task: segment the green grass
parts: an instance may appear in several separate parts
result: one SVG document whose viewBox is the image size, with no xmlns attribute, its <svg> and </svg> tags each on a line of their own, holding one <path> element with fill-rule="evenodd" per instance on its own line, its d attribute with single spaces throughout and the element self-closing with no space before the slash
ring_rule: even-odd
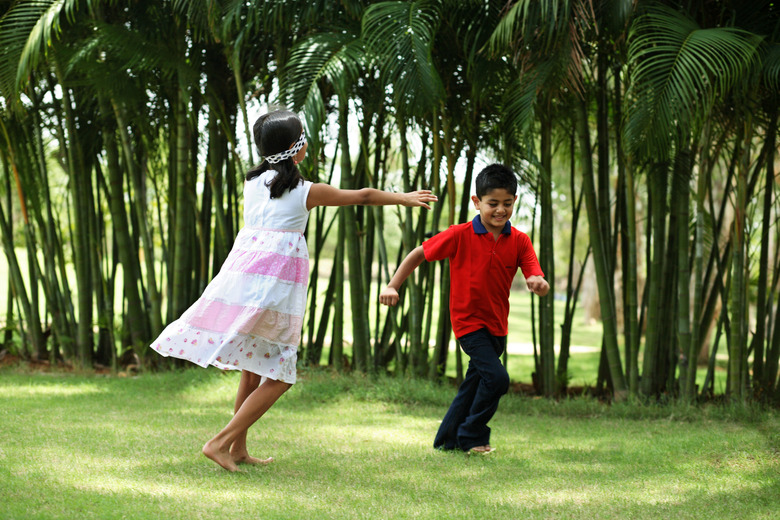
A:
<svg viewBox="0 0 780 520">
<path fill-rule="evenodd" d="M 249 443 L 252 454 L 277 458 L 271 466 L 247 468 L 231 475 L 200 455 L 200 446 L 230 419 L 238 374 L 198 369 L 128 378 L 56 373 L 42 374 L 15 367 L 0 370 L 0 486 L 3 496 L 0 517 L 7 519 L 136 519 L 262 518 L 266 519 L 433 518 L 533 519 L 538 518 L 775 518 L 780 506 L 780 419 L 776 412 L 753 408 L 618 405 L 606 406 L 585 398 L 560 402 L 506 395 L 491 424 L 497 452 L 485 458 L 438 452 L 430 448 L 433 436 L 455 389 L 419 381 L 336 376 L 324 371 L 303 371 L 299 383 L 250 431 Z"/>
</svg>

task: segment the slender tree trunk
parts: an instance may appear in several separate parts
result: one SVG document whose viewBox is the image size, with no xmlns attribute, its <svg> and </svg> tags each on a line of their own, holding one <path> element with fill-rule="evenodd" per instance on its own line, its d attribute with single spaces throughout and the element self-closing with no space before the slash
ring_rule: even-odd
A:
<svg viewBox="0 0 780 520">
<path fill-rule="evenodd" d="M 407 336 L 408 348 L 410 358 L 409 362 L 414 370 L 414 362 L 416 354 L 421 349 L 422 315 L 420 302 L 422 297 L 420 284 L 417 283 L 417 273 L 412 273 L 407 280 L 405 294 L 409 296 L 408 315 L 408 332 Z M 408 156 L 408 145 L 406 133 L 407 129 L 405 120 L 400 116 L 398 120 L 401 145 L 402 171 L 404 188 L 405 192 L 411 191 L 413 185 L 410 178 L 410 168 Z M 406 208 L 406 217 L 404 222 L 403 243 L 403 248 L 407 253 L 418 245 L 417 235 L 414 230 L 413 212 L 411 208 Z"/>
<path fill-rule="evenodd" d="M 680 164 L 674 179 L 675 189 L 678 193 L 677 218 L 677 300 L 676 308 L 677 316 L 677 336 L 680 364 L 679 379 L 683 398 L 688 399 L 692 398 L 694 391 L 687 377 L 691 365 L 694 373 L 697 360 L 689 357 L 691 340 L 690 299 L 690 260 L 689 256 L 690 244 L 689 234 L 690 174 L 690 153 L 686 148 L 679 152 L 677 160 Z"/>
<path fill-rule="evenodd" d="M 135 347 L 150 339 L 150 335 L 147 318 L 138 288 L 140 273 L 137 268 L 138 264 L 133 253 L 133 244 L 130 234 L 125 204 L 124 175 L 119 163 L 119 154 L 114 131 L 108 120 L 112 113 L 110 106 L 105 96 L 99 94 L 99 101 L 104 118 L 104 148 L 106 152 L 106 167 L 108 171 L 109 205 L 112 224 L 112 234 L 117 244 L 117 249 L 119 260 L 123 268 L 123 292 L 127 300 L 128 324 L 131 342 Z"/>
<path fill-rule="evenodd" d="M 90 194 L 92 190 L 90 175 L 84 164 L 76 126 L 76 120 L 71 99 L 70 88 L 62 86 L 62 106 L 64 110 L 63 116 L 67 127 L 67 142 L 64 135 L 60 135 L 60 144 L 62 149 L 67 151 L 70 185 L 74 206 L 74 236 L 76 243 L 74 248 L 78 298 L 78 323 L 76 344 L 79 364 L 83 367 L 91 367 L 93 352 L 93 304 L 94 282 L 91 263 L 94 252 L 90 250 L 90 227 L 94 218 L 90 203 Z M 58 63 L 55 63 L 55 70 L 60 85 L 64 85 L 63 76 Z"/>
<path fill-rule="evenodd" d="M 638 354 L 640 338 L 638 319 L 638 303 L 636 213 L 636 203 L 634 169 L 633 163 L 628 163 L 624 152 L 621 127 L 623 119 L 622 102 L 624 93 L 621 82 L 621 70 L 619 65 L 614 65 L 613 70 L 614 91 L 613 106 L 613 126 L 615 133 L 615 154 L 617 161 L 619 173 L 623 171 L 625 194 L 625 221 L 622 227 L 623 277 L 624 319 L 624 332 L 626 367 L 630 395 L 637 395 L 639 382 L 638 371 Z"/>
<path fill-rule="evenodd" d="M 33 321 L 35 318 L 25 284 L 13 243 L 13 238 L 10 225 L 10 220 L 6 218 L 2 205 L 0 203 L 0 235 L 2 239 L 5 255 L 8 262 L 8 271 L 9 281 L 15 296 L 22 310 L 24 317 L 28 324 L 28 329 L 32 330 L 35 325 Z M 31 341 L 29 346 L 33 347 L 36 345 Z"/>
<path fill-rule="evenodd" d="M 696 205 L 696 227 L 694 249 L 694 285 L 693 308 L 693 320 L 692 335 L 689 350 L 687 354 L 688 362 L 688 372 L 680 377 L 686 377 L 684 399 L 691 404 L 696 398 L 696 379 L 702 336 L 702 332 L 699 324 L 702 314 L 704 263 L 704 237 L 706 230 L 705 210 L 704 205 L 706 195 L 707 179 L 706 167 L 709 160 L 710 128 L 709 123 L 705 123 L 700 140 L 700 165 L 697 180 Z"/>
<path fill-rule="evenodd" d="M 617 332 L 615 307 L 612 289 L 611 271 L 609 267 L 607 246 L 609 242 L 601 234 L 595 188 L 593 178 L 592 157 L 589 133 L 587 111 L 587 102 L 583 100 L 579 104 L 577 112 L 577 127 L 580 145 L 581 162 L 583 173 L 583 187 L 589 223 L 590 239 L 593 251 L 593 258 L 596 271 L 599 294 L 606 355 L 608 359 L 616 400 L 623 400 L 627 389 L 623 372 L 617 342 Z"/>
<path fill-rule="evenodd" d="M 354 368 L 361 372 L 366 372 L 368 368 L 368 356 L 370 341 L 369 323 L 367 309 L 364 300 L 362 267 L 358 228 L 354 207 L 346 206 L 339 209 L 344 215 L 345 232 L 347 255 L 347 263 L 349 270 L 349 283 L 352 315 L 353 353 Z M 341 187 L 347 189 L 355 189 L 349 149 L 348 124 L 348 104 L 346 98 L 340 97 L 339 110 L 339 128 L 341 148 Z"/>
<path fill-rule="evenodd" d="M 765 146 L 768 153 L 765 183 L 761 238 L 761 248 L 759 264 L 758 292 L 756 306 L 756 323 L 753 341 L 755 348 L 753 354 L 753 385 L 759 395 L 763 394 L 766 390 L 764 383 L 764 373 L 765 367 L 764 360 L 767 331 L 766 323 L 768 318 L 767 292 L 768 282 L 771 214 L 775 181 L 774 174 L 775 140 L 777 132 L 777 109 L 770 117 L 765 139 Z"/>
<path fill-rule="evenodd" d="M 744 124 L 742 150 L 742 154 L 737 173 L 737 186 L 736 190 L 734 227 L 732 231 L 733 245 L 731 300 L 732 321 L 727 392 L 730 398 L 737 402 L 742 402 L 746 399 L 747 383 L 744 379 L 747 360 L 747 272 L 745 260 L 746 251 L 745 224 L 747 205 L 747 178 L 749 173 L 750 155 L 750 141 L 752 137 L 752 117 L 748 115 Z"/>
<path fill-rule="evenodd" d="M 645 343 L 641 388 L 642 394 L 650 396 L 658 393 L 660 385 L 657 372 L 658 339 L 662 326 L 659 313 L 662 296 L 665 252 L 666 181 L 667 173 L 667 165 L 663 163 L 657 163 L 651 167 L 651 171 L 648 177 L 650 204 L 652 215 L 652 258 L 650 266 L 650 272 L 647 282 L 649 288 L 647 318 L 647 331 Z"/>
<path fill-rule="evenodd" d="M 584 191 L 580 189 L 580 195 L 576 197 L 576 187 L 575 183 L 576 175 L 575 159 L 576 153 L 575 133 L 572 131 L 570 146 L 571 158 L 570 181 L 570 194 L 573 200 L 577 197 L 577 202 L 572 211 L 572 217 L 567 282 L 567 296 L 565 304 L 564 318 L 561 328 L 561 340 L 557 371 L 557 391 L 562 394 L 566 393 L 569 379 L 568 368 L 568 362 L 570 355 L 571 334 L 578 297 L 586 265 L 591 252 L 591 246 L 589 245 L 584 259 L 581 264 L 580 270 L 576 284 L 573 279 L 574 273 L 575 248 L 579 218 L 583 200 Z"/>
<path fill-rule="evenodd" d="M 540 204 L 541 208 L 540 237 L 540 264 L 546 280 L 550 284 L 551 294 L 547 297 L 539 298 L 540 354 L 540 375 L 542 391 L 545 396 L 549 397 L 554 394 L 556 386 L 555 378 L 554 325 L 555 321 L 554 306 L 555 278 L 553 241 L 554 235 L 552 209 L 552 122 L 548 114 L 548 109 L 543 109 L 541 119 L 541 161 L 542 171 L 538 181 L 540 185 Z"/>
<path fill-rule="evenodd" d="M 344 339 L 343 333 L 345 300 L 344 297 L 344 262 L 345 256 L 344 252 L 345 246 L 345 216 L 339 208 L 339 226 L 337 236 L 338 238 L 334 260 L 335 282 L 335 291 L 334 314 L 332 333 L 331 356 L 332 360 L 331 363 L 337 370 L 342 371 L 344 367 L 343 353 Z"/>
<path fill-rule="evenodd" d="M 145 286 L 148 293 L 149 303 L 145 310 L 149 314 L 150 338 L 162 332 L 162 299 L 156 275 L 154 242 L 148 221 L 150 220 L 143 176 L 134 157 L 132 141 L 128 131 L 125 106 L 112 98 L 112 105 L 117 123 L 117 129 L 121 139 L 125 162 L 133 189 L 133 198 L 134 208 L 138 215 L 137 221 L 142 243 L 146 282 Z"/>
<path fill-rule="evenodd" d="M 774 326 L 767 333 L 767 344 L 766 361 L 763 368 L 760 386 L 763 395 L 770 396 L 777 381 L 780 361 L 780 289 L 778 293 L 775 309 Z M 767 184 L 765 189 L 775 195 L 773 200 L 777 201 L 777 197 L 774 191 L 777 185 L 772 181 L 775 177 L 774 163 L 775 151 L 775 143 L 777 135 L 777 128 L 776 123 L 777 113 L 775 108 L 775 118 L 772 127 L 774 131 L 769 134 L 772 142 L 770 149 L 770 155 L 767 161 Z M 777 232 L 775 238 L 778 245 L 775 252 L 775 282 L 771 285 L 777 290 L 777 275 L 780 270 L 780 257 L 777 253 L 780 246 L 780 232 Z M 777 384 L 777 392 L 780 393 L 780 384 Z M 771 305 L 768 313 L 771 320 Z M 770 291 L 770 300 L 771 294 L 775 291 Z M 777 209 L 775 201 L 775 209 Z"/>
<path fill-rule="evenodd" d="M 190 303 L 189 292 L 191 277 L 190 260 L 193 253 L 189 248 L 189 241 L 193 215 L 191 209 L 189 192 L 192 188 L 189 169 L 189 150 L 187 142 L 188 129 L 187 124 L 187 109 L 186 94 L 181 86 L 178 91 L 175 114 L 176 126 L 175 193 L 173 255 L 173 261 L 169 275 L 173 280 L 172 309 L 173 315 L 169 316 L 169 320 L 175 319 L 181 315 Z"/>
</svg>

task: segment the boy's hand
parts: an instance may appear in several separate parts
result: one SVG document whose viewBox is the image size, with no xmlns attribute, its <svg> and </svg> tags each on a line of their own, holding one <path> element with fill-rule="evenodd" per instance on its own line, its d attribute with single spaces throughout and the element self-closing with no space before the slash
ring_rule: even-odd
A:
<svg viewBox="0 0 780 520">
<path fill-rule="evenodd" d="M 423 207 L 429 210 L 432 208 L 426 203 L 438 201 L 438 197 L 429 190 L 420 190 L 412 192 L 405 193 L 403 198 L 402 205 L 408 207 Z"/>
<path fill-rule="evenodd" d="M 399 296 L 397 290 L 390 287 L 386 287 L 381 293 L 379 298 L 380 303 L 385 305 L 392 306 L 396 306 L 399 300 Z"/>
<path fill-rule="evenodd" d="M 539 276 L 531 276 L 526 279 L 526 282 L 528 290 L 541 297 L 547 295 L 549 291 L 549 284 L 543 277 Z"/>
</svg>

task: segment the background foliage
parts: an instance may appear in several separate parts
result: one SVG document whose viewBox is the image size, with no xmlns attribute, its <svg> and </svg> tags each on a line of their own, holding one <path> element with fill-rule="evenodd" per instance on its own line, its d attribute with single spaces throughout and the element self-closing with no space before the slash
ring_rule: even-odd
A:
<svg viewBox="0 0 780 520">
<path fill-rule="evenodd" d="M 780 337 L 777 141 L 780 18 L 776 2 L 623 0 L 459 1 L 18 0 L 0 3 L 0 227 L 8 273 L 4 343 L 11 352 L 28 357 L 117 366 L 133 351 L 146 366 L 169 363 L 146 355 L 145 345 L 196 298 L 221 265 L 240 226 L 242 174 L 258 159 L 246 132 L 258 111 L 279 103 L 304 113 L 311 148 L 302 167 L 308 178 L 349 188 L 433 189 L 441 198 L 431 213 L 368 207 L 314 210 L 307 231 L 313 265 L 301 361 L 372 373 L 384 371 L 438 379 L 454 354 L 457 378 L 463 372 L 459 350 L 450 351 L 451 333 L 447 313 L 437 311 L 449 297 L 447 265 L 428 264 L 408 281 L 399 310 L 378 309 L 376 296 L 404 254 L 432 233 L 468 218 L 472 176 L 486 162 L 501 161 L 514 167 L 527 190 L 521 200 L 543 269 L 565 308 L 556 310 L 552 296 L 534 302 L 533 327 L 536 392 L 550 396 L 566 391 L 573 319 L 583 296 L 596 301 L 602 326 L 602 351 L 594 391 L 692 400 L 712 395 L 717 351 L 728 353 L 728 397 L 736 401 L 780 399 L 777 381 Z M 593 279 L 594 297 L 581 293 L 584 278 Z M 709 367 L 704 383 L 695 384 L 698 364 Z"/>
</svg>

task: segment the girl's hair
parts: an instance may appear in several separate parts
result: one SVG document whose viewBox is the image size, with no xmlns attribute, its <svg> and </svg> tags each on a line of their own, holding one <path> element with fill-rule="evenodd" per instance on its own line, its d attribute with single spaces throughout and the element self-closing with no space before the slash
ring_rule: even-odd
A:
<svg viewBox="0 0 780 520">
<path fill-rule="evenodd" d="M 253 129 L 254 137 L 257 149 L 260 155 L 265 157 L 286 151 L 299 139 L 303 130 L 303 126 L 296 114 L 285 110 L 278 110 L 261 115 L 254 124 Z M 268 170 L 275 170 L 277 174 L 268 184 L 271 198 L 279 198 L 286 192 L 298 186 L 304 179 L 291 157 L 274 164 L 264 161 L 247 172 L 246 177 L 247 181 L 251 180 Z"/>
</svg>

